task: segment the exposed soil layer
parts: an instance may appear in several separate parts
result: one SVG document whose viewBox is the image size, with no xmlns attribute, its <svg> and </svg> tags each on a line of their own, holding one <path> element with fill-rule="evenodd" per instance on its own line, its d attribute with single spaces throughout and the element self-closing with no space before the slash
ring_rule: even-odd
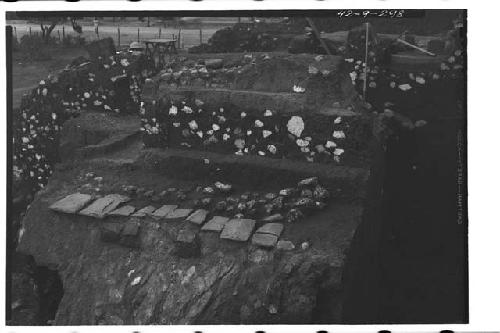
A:
<svg viewBox="0 0 500 333">
<path fill-rule="evenodd" d="M 323 313 L 323 320 L 334 323 L 339 321 L 342 295 L 332 293 L 328 301 L 317 299 L 322 292 L 341 289 L 340 282 L 344 253 L 364 210 L 359 204 L 333 200 L 324 211 L 287 227 L 282 237 L 295 243 L 297 248 L 291 252 L 267 251 L 247 245 L 220 240 L 216 234 L 201 233 L 202 254 L 200 258 L 182 259 L 175 256 L 173 243 L 178 230 L 193 227 L 183 221 L 166 223 L 146 218 L 141 225 L 141 249 L 135 250 L 103 242 L 99 238 L 101 222 L 87 217 L 61 215 L 48 210 L 48 205 L 62 196 L 76 191 L 86 181 L 80 177 L 91 171 L 104 179 L 100 193 L 117 193 L 123 184 L 134 184 L 157 192 L 168 187 L 191 189 L 208 181 L 202 177 L 183 181 L 164 172 L 159 165 L 152 165 L 146 170 L 138 164 L 112 164 L 101 158 L 71 165 L 61 165 L 44 190 L 38 193 L 23 222 L 23 234 L 18 250 L 33 255 L 37 264 L 57 268 L 64 286 L 64 293 L 55 320 L 55 324 L 110 324 L 267 323 L 311 323 Z M 138 207 L 147 203 L 147 198 L 136 198 L 130 203 Z M 310 249 L 301 250 L 300 243 L 309 242 Z M 276 189 L 261 182 L 256 188 Z M 237 193 L 248 188 L 235 183 Z M 125 219 L 113 218 L 117 223 Z M 132 282 L 140 276 L 140 283 Z M 183 205 L 190 205 L 190 198 Z"/>
</svg>

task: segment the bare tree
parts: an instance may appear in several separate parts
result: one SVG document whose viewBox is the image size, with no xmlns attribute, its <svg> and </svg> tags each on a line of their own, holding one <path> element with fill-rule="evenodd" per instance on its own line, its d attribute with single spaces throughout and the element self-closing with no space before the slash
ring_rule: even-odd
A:
<svg viewBox="0 0 500 333">
<path fill-rule="evenodd" d="M 74 17 L 67 18 L 65 17 L 41 17 L 39 19 L 42 35 L 43 40 L 48 43 L 51 34 L 54 29 L 58 24 L 62 24 L 69 20 L 71 22 L 73 30 L 78 33 L 82 33 L 82 27 L 77 23 L 77 19 Z"/>
</svg>

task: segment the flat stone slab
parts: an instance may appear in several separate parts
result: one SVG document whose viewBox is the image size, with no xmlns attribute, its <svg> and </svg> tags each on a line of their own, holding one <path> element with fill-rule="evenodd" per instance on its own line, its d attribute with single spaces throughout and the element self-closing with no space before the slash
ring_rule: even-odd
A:
<svg viewBox="0 0 500 333">
<path fill-rule="evenodd" d="M 168 214 L 174 210 L 179 206 L 176 205 L 163 205 L 163 206 L 156 210 L 152 213 L 152 216 L 157 219 L 163 218 Z"/>
<path fill-rule="evenodd" d="M 208 231 L 221 232 L 225 225 L 229 220 L 229 218 L 227 217 L 219 216 L 215 216 L 205 224 L 201 229 L 203 231 Z"/>
<path fill-rule="evenodd" d="M 208 214 L 208 211 L 204 209 L 198 209 L 187 218 L 186 220 L 195 224 L 200 225 L 204 222 Z"/>
<path fill-rule="evenodd" d="M 126 205 L 121 207 L 120 207 L 109 213 L 110 216 L 123 216 L 125 217 L 129 216 L 135 211 L 135 207 L 134 207 L 130 205 Z"/>
<path fill-rule="evenodd" d="M 134 217 L 143 217 L 152 215 L 152 213 L 157 209 L 153 206 L 149 205 L 139 210 L 132 215 Z"/>
<path fill-rule="evenodd" d="M 258 229 L 256 232 L 257 233 L 271 234 L 277 236 L 278 238 L 281 234 L 284 228 L 283 224 L 279 223 L 267 223 Z"/>
<path fill-rule="evenodd" d="M 120 204 L 126 202 L 130 200 L 130 198 L 126 196 L 118 194 L 111 194 L 99 199 L 98 199 L 91 204 L 86 208 L 80 211 L 79 214 L 83 215 L 97 218 L 101 219 L 108 215 L 112 211 L 116 209 Z"/>
<path fill-rule="evenodd" d="M 75 193 L 76 194 L 71 194 L 56 202 L 49 207 L 51 209 L 55 211 L 65 213 L 74 214 L 86 206 L 92 200 L 92 196 L 87 194 Z"/>
<path fill-rule="evenodd" d="M 177 208 L 165 216 L 166 219 L 173 219 L 186 218 L 192 211 L 192 209 L 185 209 Z"/>
<path fill-rule="evenodd" d="M 255 233 L 252 238 L 252 244 L 257 246 L 269 248 L 275 247 L 278 239 L 278 237 L 274 235 L 270 234 L 259 233 Z"/>
<path fill-rule="evenodd" d="M 237 241 L 246 242 L 249 238 L 255 226 L 255 221 L 251 219 L 232 219 L 226 223 L 221 233 L 220 238 L 223 239 L 227 239 Z"/>
</svg>

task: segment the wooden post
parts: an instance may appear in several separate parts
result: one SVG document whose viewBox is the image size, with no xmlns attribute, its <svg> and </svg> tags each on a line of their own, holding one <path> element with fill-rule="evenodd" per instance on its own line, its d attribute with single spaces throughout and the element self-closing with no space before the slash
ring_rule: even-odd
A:
<svg viewBox="0 0 500 333">
<path fill-rule="evenodd" d="M 14 27 L 14 35 L 17 42 L 17 29 L 18 28 Z"/>
<path fill-rule="evenodd" d="M 140 28 L 138 28 L 137 31 L 137 40 L 139 43 L 140 39 Z"/>
<path fill-rule="evenodd" d="M 158 39 L 159 38 L 161 38 L 161 27 L 159 27 Z"/>
<path fill-rule="evenodd" d="M 29 30 L 29 34 L 31 37 L 32 33 L 32 30 L 30 25 Z"/>
<path fill-rule="evenodd" d="M 178 49 L 181 49 L 181 40 L 180 42 L 181 36 L 181 29 L 179 29 L 178 34 Z"/>
<path fill-rule="evenodd" d="M 58 33 L 58 37 L 60 43 L 61 41 L 61 36 L 59 28 L 57 31 Z"/>
<path fill-rule="evenodd" d="M 200 45 L 203 43 L 202 38 L 202 30 L 200 27 L 199 31 L 199 35 Z"/>
<path fill-rule="evenodd" d="M 117 30 L 118 38 L 118 47 L 120 50 L 121 42 L 120 27 L 118 26 Z"/>
<path fill-rule="evenodd" d="M 65 27 L 63 24 L 62 29 L 63 41 L 65 38 Z"/>
</svg>

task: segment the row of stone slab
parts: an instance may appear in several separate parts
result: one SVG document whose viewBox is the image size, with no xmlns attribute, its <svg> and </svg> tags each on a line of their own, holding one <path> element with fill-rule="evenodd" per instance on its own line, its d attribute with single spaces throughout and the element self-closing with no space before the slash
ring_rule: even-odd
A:
<svg viewBox="0 0 500 333">
<path fill-rule="evenodd" d="M 97 218 L 101 219 L 107 216 L 134 217 L 144 217 L 149 216 L 157 220 L 161 219 L 174 220 L 183 219 L 201 227 L 202 231 L 220 232 L 220 238 L 243 242 L 248 241 L 254 230 L 256 223 L 254 219 L 234 218 L 233 219 L 223 216 L 213 216 L 205 225 L 204 223 L 210 211 L 203 209 L 194 210 L 189 208 L 180 208 L 176 205 L 164 205 L 157 209 L 150 205 L 136 211 L 135 207 L 128 205 L 118 207 L 120 204 L 128 202 L 130 198 L 126 196 L 118 194 L 110 194 L 98 199 L 94 201 L 91 195 L 79 193 L 75 193 L 65 197 L 48 207 L 54 211 L 71 214 L 78 214 Z M 263 247 L 275 247 L 284 227 L 282 223 L 271 222 L 265 224 L 254 233 L 252 239 L 252 244 Z"/>
</svg>

